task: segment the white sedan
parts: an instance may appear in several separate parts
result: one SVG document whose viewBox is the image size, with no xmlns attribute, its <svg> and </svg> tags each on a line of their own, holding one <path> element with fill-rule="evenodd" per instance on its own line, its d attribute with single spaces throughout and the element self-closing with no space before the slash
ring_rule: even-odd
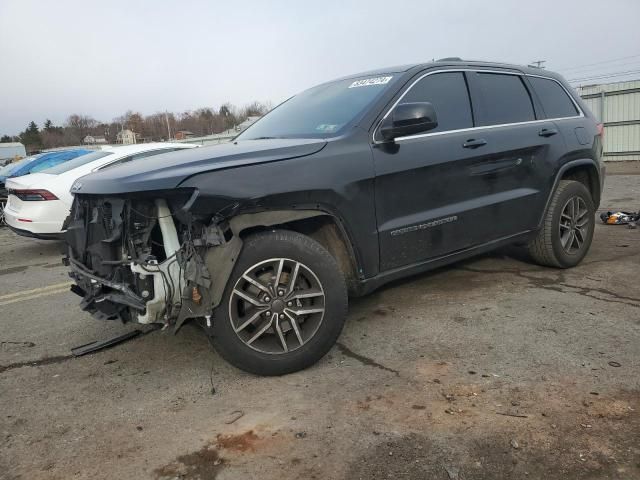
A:
<svg viewBox="0 0 640 480">
<path fill-rule="evenodd" d="M 6 186 L 9 195 L 4 212 L 6 223 L 18 235 L 45 239 L 60 238 L 64 221 L 69 214 L 73 199 L 71 188 L 78 179 L 90 173 L 125 162 L 182 149 L 198 147 L 197 145 L 177 143 L 149 143 L 124 146 L 106 147 L 79 157 L 38 173 L 7 179 Z"/>
</svg>

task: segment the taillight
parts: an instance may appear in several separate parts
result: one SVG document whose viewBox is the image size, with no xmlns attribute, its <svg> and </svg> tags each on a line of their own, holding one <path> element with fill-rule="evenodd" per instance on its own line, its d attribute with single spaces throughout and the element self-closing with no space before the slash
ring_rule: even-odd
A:
<svg viewBox="0 0 640 480">
<path fill-rule="evenodd" d="M 58 200 L 58 198 L 52 193 L 47 190 L 39 189 L 22 189 L 20 190 L 9 190 L 8 193 L 14 195 L 23 201 L 43 201 Z"/>
<path fill-rule="evenodd" d="M 605 132 L 603 123 L 598 123 L 597 126 L 598 136 L 600 136 L 603 140 L 604 136 L 604 132 Z"/>
</svg>

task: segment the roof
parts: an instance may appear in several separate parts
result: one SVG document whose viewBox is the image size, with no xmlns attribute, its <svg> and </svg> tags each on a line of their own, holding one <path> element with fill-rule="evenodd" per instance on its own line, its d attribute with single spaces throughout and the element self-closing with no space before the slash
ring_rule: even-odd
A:
<svg viewBox="0 0 640 480">
<path fill-rule="evenodd" d="M 145 143 L 129 145 L 115 146 L 103 146 L 100 150 L 110 151 L 119 154 L 123 154 L 136 153 L 163 147 L 168 147 L 185 148 L 185 143 L 161 142 L 153 142 L 151 143 Z"/>
<path fill-rule="evenodd" d="M 421 70 L 434 67 L 459 67 L 482 68 L 488 68 L 511 69 L 531 75 L 542 75 L 555 78 L 561 78 L 560 75 L 548 70 L 531 67 L 524 65 L 474 60 L 466 60 L 455 57 L 449 57 L 433 61 L 378 69 L 354 74 L 337 79 L 342 80 L 359 77 L 381 75 L 391 73 L 404 73 L 413 70 Z"/>
</svg>

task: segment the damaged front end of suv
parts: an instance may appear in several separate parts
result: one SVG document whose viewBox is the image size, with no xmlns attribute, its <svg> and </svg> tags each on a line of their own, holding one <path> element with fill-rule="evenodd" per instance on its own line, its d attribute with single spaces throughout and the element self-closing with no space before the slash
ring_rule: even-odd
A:
<svg viewBox="0 0 640 480">
<path fill-rule="evenodd" d="M 65 260 L 75 284 L 71 290 L 82 297 L 81 308 L 98 319 L 160 325 L 175 333 L 189 320 L 195 320 L 209 337 L 217 352 L 237 367 L 257 374 L 278 375 L 298 370 L 318 360 L 331 348 L 344 323 L 347 298 L 346 281 L 335 258 L 344 258 L 343 265 L 351 264 L 340 229 L 321 205 L 332 200 L 333 193 L 313 186 L 327 183 L 322 175 L 306 175 L 327 143 L 321 139 L 265 139 L 171 152 L 132 161 L 83 176 L 73 186 L 74 201 L 64 226 L 67 249 Z M 291 178 L 299 178 L 302 184 L 294 191 L 291 186 Z"/>
<path fill-rule="evenodd" d="M 229 226 L 222 216 L 195 216 L 189 211 L 199 193 L 194 189 L 175 189 L 168 191 L 107 196 L 99 195 L 77 195 L 65 226 L 68 249 L 66 260 L 70 269 L 70 275 L 76 283 L 71 290 L 83 297 L 81 308 L 99 319 L 146 324 L 158 323 L 178 329 L 187 319 L 203 317 L 210 323 L 212 311 L 219 300 L 212 298 L 212 279 L 209 266 L 215 262 L 217 272 L 225 270 L 224 257 L 233 256 L 239 250 L 238 239 L 234 242 Z M 234 265 L 228 261 L 229 269 Z"/>
</svg>

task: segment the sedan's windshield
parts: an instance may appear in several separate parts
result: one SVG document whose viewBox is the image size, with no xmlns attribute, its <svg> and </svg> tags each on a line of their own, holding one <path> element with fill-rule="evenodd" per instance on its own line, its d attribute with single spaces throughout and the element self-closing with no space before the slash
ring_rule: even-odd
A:
<svg viewBox="0 0 640 480">
<path fill-rule="evenodd" d="M 47 169 L 41 171 L 41 173 L 58 175 L 66 172 L 99 159 L 109 155 L 113 154 L 113 152 L 105 151 L 94 151 L 96 152 L 89 153 Z"/>
<path fill-rule="evenodd" d="M 322 138 L 342 133 L 347 126 L 392 83 L 393 75 L 387 74 L 373 77 L 341 80 L 320 85 L 305 91 L 291 98 L 273 110 L 237 137 L 237 140 L 252 140 L 270 138 Z"/>
</svg>

